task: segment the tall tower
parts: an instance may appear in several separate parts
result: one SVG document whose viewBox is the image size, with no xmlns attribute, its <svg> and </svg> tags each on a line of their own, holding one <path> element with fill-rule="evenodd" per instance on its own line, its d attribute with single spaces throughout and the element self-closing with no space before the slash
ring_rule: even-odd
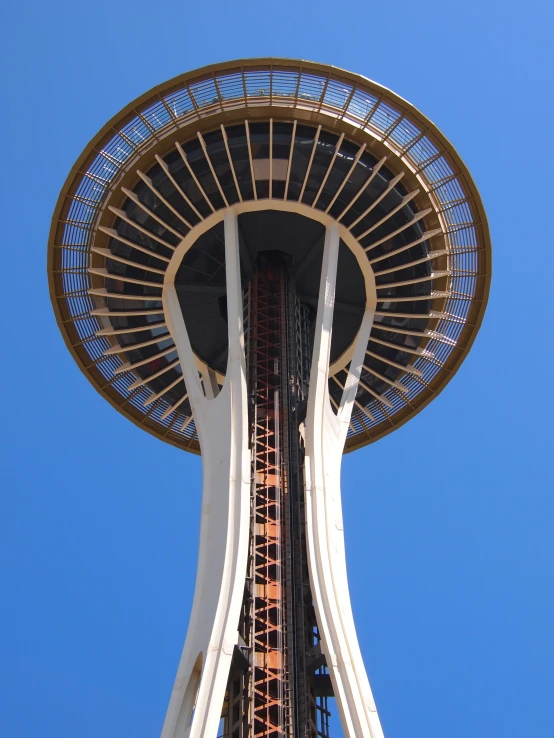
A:
<svg viewBox="0 0 554 738">
<path fill-rule="evenodd" d="M 126 417 L 162 440 L 203 457 L 202 517 L 196 587 L 186 640 L 161 738 L 313 738 L 329 736 L 329 699 L 334 696 L 345 736 L 380 738 L 382 731 L 357 641 L 347 585 L 341 509 L 340 470 L 342 455 L 381 438 L 411 418 L 442 390 L 467 354 L 483 317 L 491 275 L 489 234 L 479 194 L 457 153 L 430 121 L 397 95 L 360 76 L 325 65 L 284 59 L 257 59 L 213 65 L 178 77 L 146 93 L 110 121 L 84 150 L 65 183 L 55 211 L 49 242 L 48 268 L 52 300 L 62 334 L 75 359 L 97 390 Z"/>
</svg>

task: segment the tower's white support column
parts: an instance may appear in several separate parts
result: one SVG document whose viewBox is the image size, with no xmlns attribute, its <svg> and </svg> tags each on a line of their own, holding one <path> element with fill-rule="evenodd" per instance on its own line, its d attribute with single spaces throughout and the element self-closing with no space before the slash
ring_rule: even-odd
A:
<svg viewBox="0 0 554 738">
<path fill-rule="evenodd" d="M 353 620 L 346 571 L 340 484 L 340 472 L 343 450 L 375 310 L 366 307 L 339 409 L 335 415 L 330 403 L 328 388 L 331 339 L 339 242 L 339 231 L 337 225 L 329 225 L 326 233 L 320 287 L 306 421 L 306 450 L 305 467 L 306 489 L 307 541 L 311 585 L 320 633 L 345 736 L 349 738 L 383 738 L 382 730 L 363 663 Z"/>
<path fill-rule="evenodd" d="M 237 631 L 245 581 L 248 547 L 250 504 L 250 456 L 248 444 L 247 397 L 244 344 L 242 293 L 240 279 L 237 215 L 231 210 L 224 215 L 229 353 L 226 377 L 220 393 L 211 377 L 204 375 L 204 392 L 174 285 L 165 286 L 163 296 L 165 316 L 177 349 L 199 437 L 203 460 L 202 514 L 197 576 L 192 610 L 186 639 L 161 738 L 216 738 L 234 646 L 239 638 Z"/>
</svg>

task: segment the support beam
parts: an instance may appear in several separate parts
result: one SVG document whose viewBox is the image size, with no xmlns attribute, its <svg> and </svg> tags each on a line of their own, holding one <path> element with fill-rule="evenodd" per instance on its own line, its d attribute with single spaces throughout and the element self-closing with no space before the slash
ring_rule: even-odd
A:
<svg viewBox="0 0 554 738">
<path fill-rule="evenodd" d="M 383 734 L 362 660 L 352 615 L 346 571 L 340 489 L 340 468 L 342 455 L 373 320 L 373 309 L 366 309 L 356 343 L 338 414 L 333 413 L 329 398 L 329 366 L 339 240 L 339 231 L 335 224 L 327 228 L 325 241 L 305 431 L 306 443 L 305 473 L 306 481 L 306 528 L 311 587 L 322 643 L 342 723 L 345 738 L 382 738 Z"/>
<path fill-rule="evenodd" d="M 250 504 L 250 457 L 248 445 L 248 416 L 237 216 L 231 209 L 224 219 L 227 295 L 229 356 L 225 382 L 216 397 L 211 378 L 203 384 L 211 389 L 204 393 L 174 284 L 165 282 L 163 296 L 165 313 L 170 331 L 177 347 L 192 413 L 184 423 L 188 425 L 194 418 L 202 450 L 203 468 L 202 515 L 197 580 L 187 636 L 161 738 L 216 738 L 233 652 L 238 639 L 237 628 L 242 601 L 248 551 Z"/>
</svg>

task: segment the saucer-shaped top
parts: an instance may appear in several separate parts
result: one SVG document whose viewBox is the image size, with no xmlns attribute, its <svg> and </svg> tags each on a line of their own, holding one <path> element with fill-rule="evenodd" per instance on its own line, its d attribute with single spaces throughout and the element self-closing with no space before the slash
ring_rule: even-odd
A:
<svg viewBox="0 0 554 738">
<path fill-rule="evenodd" d="M 315 308 L 325 225 L 338 222 L 341 232 L 329 390 L 333 402 L 341 393 L 351 349 L 366 305 L 373 300 L 375 316 L 345 451 L 371 443 L 405 422 L 439 393 L 461 364 L 480 326 L 487 300 L 491 273 L 490 242 L 484 209 L 474 183 L 455 150 L 434 125 L 407 102 L 366 78 L 327 65 L 286 59 L 255 59 L 218 64 L 179 76 L 141 96 L 110 121 L 88 145 L 69 174 L 56 207 L 49 239 L 48 268 L 51 296 L 60 329 L 76 361 L 99 392 L 136 424 L 169 443 L 193 452 L 200 450 L 178 356 L 163 313 L 162 288 L 171 272 L 199 366 L 210 366 L 223 381 L 227 353 L 224 309 L 225 278 L 222 218 L 229 207 L 238 213 L 241 242 L 241 276 L 246 288 L 259 250 L 280 250 L 289 254 L 299 300 Z M 367 271 L 371 272 L 372 295 L 367 289 Z"/>
</svg>

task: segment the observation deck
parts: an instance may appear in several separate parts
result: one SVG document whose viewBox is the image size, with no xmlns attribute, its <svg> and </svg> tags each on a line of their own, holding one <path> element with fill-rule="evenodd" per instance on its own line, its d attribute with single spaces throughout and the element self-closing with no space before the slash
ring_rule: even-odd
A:
<svg viewBox="0 0 554 738">
<path fill-rule="evenodd" d="M 226 373 L 227 349 L 224 215 L 231 207 L 238 216 L 241 282 L 247 288 L 260 251 L 281 251 L 289 260 L 298 298 L 316 313 L 325 229 L 333 222 L 341 230 L 329 386 L 331 402 L 339 402 L 365 307 L 372 304 L 375 315 L 344 452 L 372 443 L 404 423 L 433 399 L 453 376 L 471 346 L 484 314 L 490 282 L 490 238 L 479 194 L 459 155 L 434 125 L 406 101 L 366 78 L 327 65 L 283 59 L 255 59 L 218 64 L 179 76 L 140 97 L 110 121 L 88 145 L 72 169 L 58 201 L 49 238 L 48 269 L 51 295 L 60 329 L 77 363 L 98 391 L 132 421 L 159 438 L 185 450 L 200 453 L 198 437 L 177 352 L 164 315 L 163 288 L 174 284 L 199 370 L 211 372 L 219 384 Z"/>
</svg>

